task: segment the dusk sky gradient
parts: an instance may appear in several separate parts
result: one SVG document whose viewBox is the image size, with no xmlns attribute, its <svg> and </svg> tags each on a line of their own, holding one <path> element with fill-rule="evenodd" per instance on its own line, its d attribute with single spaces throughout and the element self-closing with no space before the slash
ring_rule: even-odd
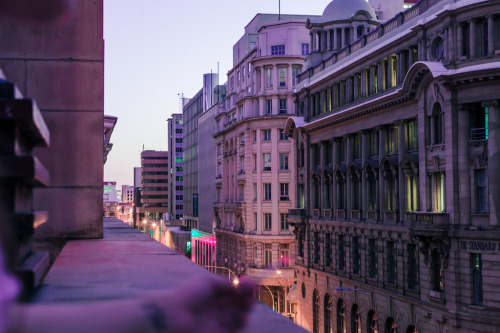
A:
<svg viewBox="0 0 500 333">
<path fill-rule="evenodd" d="M 226 73 L 232 66 L 232 47 L 244 33 L 244 28 L 257 13 L 278 13 L 278 0 L 215 0 L 211 1 L 199 0 L 104 0 L 105 76 L 105 114 L 118 117 L 118 121 L 111 138 L 113 145 L 104 169 L 104 181 L 117 181 L 117 186 L 133 184 L 133 168 L 140 165 L 140 154 L 143 148 L 150 150 L 167 150 L 167 120 L 172 113 L 179 112 L 179 93 L 184 93 L 184 97 L 192 97 L 202 88 L 202 74 L 217 71 L 217 61 L 219 65 L 221 85 L 227 78 Z M 301 14 L 320 15 L 331 0 L 281 0 L 281 14 Z"/>
</svg>

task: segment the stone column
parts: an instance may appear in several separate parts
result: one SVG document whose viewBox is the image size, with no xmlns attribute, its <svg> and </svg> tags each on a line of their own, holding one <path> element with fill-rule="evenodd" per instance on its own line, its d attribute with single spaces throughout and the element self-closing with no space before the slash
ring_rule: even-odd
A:
<svg viewBox="0 0 500 333">
<path fill-rule="evenodd" d="M 346 207 L 349 215 L 352 208 L 352 200 L 351 187 L 350 172 L 349 167 L 346 172 L 346 191 L 347 205 Z M 349 164 L 352 160 L 353 156 L 353 139 L 352 135 L 347 135 L 345 136 L 346 140 L 346 165 L 349 166 Z M 350 217 L 350 215 L 347 216 Z"/>
<path fill-rule="evenodd" d="M 346 78 L 346 103 L 351 103 L 352 101 L 352 84 L 353 78 L 350 76 Z"/>
<path fill-rule="evenodd" d="M 361 216 L 366 219 L 367 217 L 366 213 L 368 209 L 367 194 L 367 180 L 366 173 L 362 171 L 361 174 L 361 203 L 360 207 L 362 211 Z M 368 132 L 365 130 L 360 131 L 361 139 L 361 156 L 362 168 L 367 161 L 368 157 Z"/>
<path fill-rule="evenodd" d="M 475 58 L 477 57 L 476 46 L 476 20 L 474 19 L 470 19 L 469 22 L 470 31 L 469 36 L 470 44 L 469 42 L 470 48 L 470 59 Z"/>
<path fill-rule="evenodd" d="M 405 175 L 402 167 L 400 166 L 396 169 L 398 169 L 398 183 L 396 187 L 397 190 L 396 195 L 396 203 L 399 216 L 399 221 L 404 221 L 404 215 L 406 199 L 405 184 Z M 398 135 L 398 164 L 400 164 L 407 152 L 407 145 L 405 141 L 405 137 L 404 133 L 405 129 L 404 127 L 405 122 L 403 120 L 399 120 L 396 124 L 399 128 Z"/>
<path fill-rule="evenodd" d="M 333 45 L 332 49 L 335 50 L 339 49 L 338 48 L 338 29 L 333 29 Z"/>
<path fill-rule="evenodd" d="M 341 47 L 339 48 L 344 48 L 346 45 L 346 34 L 345 29 L 349 29 L 346 27 L 342 28 L 341 29 Z"/>
<path fill-rule="evenodd" d="M 446 62 L 449 63 L 450 61 L 450 47 L 451 43 L 450 38 L 451 38 L 450 33 L 450 28 L 449 26 L 445 26 L 445 37 L 444 44 L 444 57 Z M 410 57 L 412 53 L 412 49 L 410 47 Z"/>
<path fill-rule="evenodd" d="M 381 220 L 383 212 L 386 208 L 385 203 L 385 189 L 383 185 L 384 183 L 383 172 L 379 168 L 378 193 L 378 207 L 380 211 Z M 386 151 L 385 144 L 386 139 L 385 126 L 377 126 L 375 130 L 379 132 L 379 166 L 382 160 L 386 155 Z"/>
<path fill-rule="evenodd" d="M 314 50 L 314 33 L 312 32 L 309 33 L 310 37 L 310 49 L 312 53 Z"/>
<path fill-rule="evenodd" d="M 328 29 L 326 33 L 327 33 L 327 50 L 331 50 L 332 49 L 331 40 L 332 40 L 331 35 L 332 30 L 330 29 Z"/>
<path fill-rule="evenodd" d="M 412 66 L 415 61 L 414 56 L 414 47 L 412 46 L 410 46 L 408 50 L 408 64 L 409 64 L 408 68 L 410 68 Z"/>
<path fill-rule="evenodd" d="M 366 70 L 363 68 L 360 73 L 360 83 L 361 87 L 360 92 L 360 98 L 363 98 L 367 96 L 366 87 Z"/>
<path fill-rule="evenodd" d="M 322 31 L 321 34 L 321 51 L 326 51 L 327 49 L 327 31 Z"/>
<path fill-rule="evenodd" d="M 267 73 L 266 72 L 266 68 L 262 67 L 261 68 L 261 91 L 264 92 L 266 87 L 266 77 Z"/>
<path fill-rule="evenodd" d="M 375 94 L 375 86 L 374 82 L 375 76 L 375 67 L 372 65 L 370 65 L 369 68 L 369 90 L 370 88 L 369 94 L 371 95 Z"/>
<path fill-rule="evenodd" d="M 388 57 L 388 73 L 387 73 L 389 76 L 388 80 L 389 84 L 389 87 L 391 87 L 395 86 L 396 82 L 393 82 L 392 74 L 393 72 L 393 57 L 392 55 Z"/>
<path fill-rule="evenodd" d="M 495 17 L 494 15 L 490 15 L 486 18 L 488 18 L 488 55 L 493 55 L 495 51 Z"/>
<path fill-rule="evenodd" d="M 500 143 L 500 104 L 498 100 L 482 102 L 482 107 L 488 107 L 488 137 L 487 141 L 488 147 L 488 168 L 487 172 L 488 180 L 488 195 L 489 201 L 488 201 L 490 216 L 490 226 L 496 226 L 500 224 Z"/>
<path fill-rule="evenodd" d="M 463 24 L 458 24 L 457 31 L 457 48 L 456 52 L 459 59 L 461 57 L 464 55 L 463 52 Z"/>
<path fill-rule="evenodd" d="M 358 100 L 360 97 L 360 92 L 358 88 L 359 83 L 360 79 L 357 73 L 355 73 L 353 77 L 354 83 L 354 100 Z"/>
<path fill-rule="evenodd" d="M 384 60 L 382 60 L 378 62 L 378 92 L 379 92 L 386 89 L 387 87 L 383 86 L 385 85 L 384 63 Z"/>
<path fill-rule="evenodd" d="M 332 190 L 333 188 L 332 195 L 332 216 L 336 216 L 335 211 L 338 207 L 338 185 L 337 181 L 336 176 L 334 173 L 332 179 L 333 179 Z M 333 166 L 334 168 L 338 165 L 339 161 L 338 155 L 339 153 L 339 140 L 338 138 L 334 138 L 332 139 L 333 147 L 333 156 L 332 154 Z"/>
</svg>

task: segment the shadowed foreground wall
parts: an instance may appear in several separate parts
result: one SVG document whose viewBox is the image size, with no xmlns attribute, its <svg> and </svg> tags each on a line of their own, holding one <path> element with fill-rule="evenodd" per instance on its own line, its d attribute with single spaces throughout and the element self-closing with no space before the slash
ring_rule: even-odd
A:
<svg viewBox="0 0 500 333">
<path fill-rule="evenodd" d="M 49 210 L 49 221 L 37 230 L 37 238 L 91 238 L 102 237 L 103 126 L 104 78 L 103 8 L 101 0 L 89 1 L 77 0 L 74 12 L 51 24 L 15 21 L 10 17 L 1 17 L 0 25 L 0 66 L 8 79 L 17 85 L 25 97 L 35 99 L 51 132 L 51 147 L 38 149 L 34 152 L 50 172 L 50 187 L 36 191 L 34 195 L 34 210 Z"/>
</svg>

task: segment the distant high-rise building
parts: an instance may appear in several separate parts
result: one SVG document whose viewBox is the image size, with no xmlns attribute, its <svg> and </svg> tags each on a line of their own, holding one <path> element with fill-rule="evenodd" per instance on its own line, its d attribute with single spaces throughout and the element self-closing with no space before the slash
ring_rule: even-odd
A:
<svg viewBox="0 0 500 333">
<path fill-rule="evenodd" d="M 217 101 L 217 97 L 214 93 L 214 88 L 217 84 L 218 78 L 218 74 L 203 74 L 203 88 L 183 107 L 183 160 L 184 182 L 183 207 L 183 212 L 185 225 L 194 228 L 198 228 L 198 211 L 199 203 L 198 174 L 200 161 L 205 166 L 206 163 L 210 163 L 210 160 L 204 160 L 200 159 L 198 128 L 198 118 L 206 109 L 211 107 Z M 213 141 L 212 137 L 203 139 Z"/>
<path fill-rule="evenodd" d="M 141 153 L 141 194 L 141 207 L 136 207 L 136 210 L 139 214 L 139 219 L 146 217 L 150 219 L 158 220 L 162 218 L 162 215 L 168 212 L 168 201 L 169 193 L 168 189 L 169 165 L 168 153 L 165 151 L 158 151 L 146 150 Z"/>
<path fill-rule="evenodd" d="M 183 123 L 182 114 L 178 113 L 174 113 L 167 121 L 168 125 L 168 152 L 170 164 L 169 177 L 169 212 L 170 220 L 174 220 L 182 219 L 183 215 Z"/>
<path fill-rule="evenodd" d="M 134 187 L 136 188 L 140 188 L 141 186 L 141 167 L 134 167 Z"/>
<path fill-rule="evenodd" d="M 133 203 L 134 201 L 134 186 L 122 185 L 122 193 L 121 191 L 122 198 L 121 202 L 124 203 Z"/>
</svg>

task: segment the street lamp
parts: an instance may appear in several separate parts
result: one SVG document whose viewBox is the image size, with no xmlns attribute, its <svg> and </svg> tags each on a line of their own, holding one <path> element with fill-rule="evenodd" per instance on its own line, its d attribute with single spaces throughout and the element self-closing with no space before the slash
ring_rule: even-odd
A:
<svg viewBox="0 0 500 333">
<path fill-rule="evenodd" d="M 228 279 L 230 283 L 231 282 L 230 277 L 231 275 L 229 274 L 233 274 L 234 278 L 233 283 L 236 287 L 239 283 L 239 280 L 235 273 L 230 269 L 226 267 L 212 266 L 204 266 L 202 267 L 209 268 L 214 268 L 225 269 L 229 271 L 228 275 Z"/>
</svg>

